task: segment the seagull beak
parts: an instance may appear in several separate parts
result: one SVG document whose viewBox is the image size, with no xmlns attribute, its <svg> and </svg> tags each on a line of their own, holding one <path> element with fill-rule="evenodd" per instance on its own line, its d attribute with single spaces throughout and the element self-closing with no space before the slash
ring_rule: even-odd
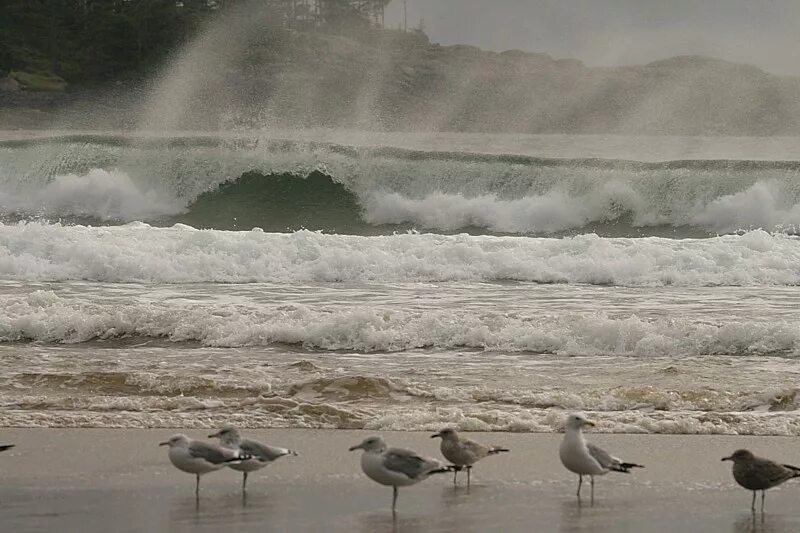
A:
<svg viewBox="0 0 800 533">
<path fill-rule="evenodd" d="M 584 423 L 584 425 L 591 426 L 591 427 L 595 427 L 596 425 L 594 422 L 587 420 Z"/>
<path fill-rule="evenodd" d="M 732 457 L 728 456 L 730 457 L 725 457 L 720 460 L 722 461 L 732 461 Z"/>
<path fill-rule="evenodd" d="M 362 445 L 360 444 L 358 445 L 350 446 L 349 451 L 353 451 L 359 449 L 363 449 Z"/>
<path fill-rule="evenodd" d="M 220 436 L 220 433 L 218 432 L 216 433 L 215 433 L 208 435 L 208 438 L 216 438 Z"/>
<path fill-rule="evenodd" d="M 163 442 L 161 442 L 157 445 L 162 446 L 169 445 L 169 442 L 167 441 Z"/>
<path fill-rule="evenodd" d="M 430 439 L 431 438 L 440 438 L 441 436 L 441 434 L 439 433 L 438 433 L 431 435 Z"/>
</svg>

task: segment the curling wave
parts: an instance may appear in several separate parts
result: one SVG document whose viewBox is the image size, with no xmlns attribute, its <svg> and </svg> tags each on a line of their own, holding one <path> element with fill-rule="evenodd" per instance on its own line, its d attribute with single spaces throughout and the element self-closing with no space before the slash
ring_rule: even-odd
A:
<svg viewBox="0 0 800 533">
<path fill-rule="evenodd" d="M 438 151 L 251 138 L 180 137 L 148 140 L 96 135 L 0 142 L 0 201 L 6 221 L 38 218 L 76 223 L 115 223 L 141 220 L 160 225 L 186 223 L 196 227 L 239 230 L 260 227 L 274 232 L 308 228 L 351 234 L 384 234 L 407 229 L 545 235 L 595 232 L 611 236 L 705 236 L 751 229 L 794 232 L 800 221 L 800 165 L 797 161 L 696 159 L 655 162 L 592 158 L 559 158 L 452 151 Z"/>
</svg>

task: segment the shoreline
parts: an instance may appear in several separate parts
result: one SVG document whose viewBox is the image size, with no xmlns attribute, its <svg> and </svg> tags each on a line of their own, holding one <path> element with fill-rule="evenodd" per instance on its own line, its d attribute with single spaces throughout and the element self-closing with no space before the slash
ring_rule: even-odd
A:
<svg viewBox="0 0 800 533">
<path fill-rule="evenodd" d="M 719 460 L 741 446 L 781 462 L 800 464 L 796 439 L 775 436 L 589 434 L 589 439 L 620 457 L 646 465 L 632 475 L 609 475 L 597 478 L 595 506 L 588 505 L 588 490 L 580 506 L 575 498 L 576 479 L 557 460 L 561 434 L 466 433 L 480 442 L 507 446 L 512 452 L 481 461 L 473 470 L 471 491 L 462 484 L 454 489 L 450 475 L 435 476 L 417 485 L 400 489 L 396 522 L 389 511 L 391 490 L 367 479 L 360 470 L 358 452 L 349 453 L 346 448 L 377 432 L 358 430 L 308 430 L 300 429 L 244 430 L 244 434 L 261 441 L 298 450 L 300 457 L 282 459 L 249 477 L 247 498 L 241 498 L 241 474 L 227 469 L 202 476 L 200 500 L 195 501 L 193 476 L 174 469 L 157 443 L 178 430 L 160 429 L 1 429 L 0 441 L 17 446 L 0 454 L 0 520 L 15 531 L 106 531 L 109 523 L 116 523 L 115 531 L 211 531 L 234 528 L 241 531 L 375 531 L 404 530 L 467 531 L 594 530 L 663 531 L 694 530 L 715 531 L 794 531 L 800 528 L 800 510 L 796 505 L 800 483 L 791 481 L 767 494 L 765 515 L 751 516 L 749 492 L 735 485 L 728 464 Z M 391 446 L 409 447 L 421 454 L 442 459 L 428 432 L 380 432 Z M 208 430 L 184 430 L 191 438 L 204 438 Z"/>
</svg>

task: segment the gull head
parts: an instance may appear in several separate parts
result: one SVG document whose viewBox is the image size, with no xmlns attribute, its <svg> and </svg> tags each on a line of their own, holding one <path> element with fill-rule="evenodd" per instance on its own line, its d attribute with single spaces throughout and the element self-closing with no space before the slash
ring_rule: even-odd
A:
<svg viewBox="0 0 800 533">
<path fill-rule="evenodd" d="M 743 461 L 748 461 L 753 459 L 754 455 L 748 450 L 744 449 L 740 449 L 735 451 L 732 455 L 722 458 L 722 461 L 732 461 L 735 463 Z"/>
<path fill-rule="evenodd" d="M 217 432 L 212 434 L 208 435 L 208 438 L 219 438 L 222 443 L 228 445 L 238 445 L 240 441 L 240 435 L 237 429 L 231 426 L 225 426 Z"/>
<path fill-rule="evenodd" d="M 367 452 L 381 452 L 387 448 L 385 441 L 381 437 L 377 436 L 365 438 L 360 444 L 352 446 L 348 449 L 351 451 L 361 449 Z"/>
<path fill-rule="evenodd" d="M 595 423 L 587 419 L 584 415 L 577 413 L 573 413 L 568 416 L 566 422 L 566 426 L 567 430 L 580 430 L 584 427 L 589 426 L 595 426 Z"/>
<path fill-rule="evenodd" d="M 189 439 L 186 435 L 180 434 L 176 434 L 171 437 L 166 441 L 159 443 L 159 446 L 169 446 L 170 448 L 174 447 L 185 446 L 189 444 Z"/>
<path fill-rule="evenodd" d="M 437 433 L 431 435 L 431 438 L 440 438 L 444 441 L 453 441 L 458 440 L 458 435 L 455 429 L 447 427 L 441 430 Z"/>
</svg>

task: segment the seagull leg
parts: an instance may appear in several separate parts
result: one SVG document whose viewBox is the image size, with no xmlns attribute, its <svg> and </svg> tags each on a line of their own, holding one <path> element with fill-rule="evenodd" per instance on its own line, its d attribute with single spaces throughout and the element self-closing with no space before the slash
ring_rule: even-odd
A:
<svg viewBox="0 0 800 533">
<path fill-rule="evenodd" d="M 199 488 L 200 478 L 200 474 L 196 474 L 196 496 L 199 496 Z"/>
<path fill-rule="evenodd" d="M 459 470 L 456 468 L 454 468 L 453 471 L 454 471 L 454 475 L 453 482 L 454 486 L 457 486 L 457 475 Z"/>
<path fill-rule="evenodd" d="M 757 493 L 756 491 L 753 491 L 753 495 L 751 505 L 751 509 L 754 513 L 755 511 L 756 497 Z"/>
<path fill-rule="evenodd" d="M 470 465 L 466 467 L 467 475 L 467 486 L 469 489 L 470 485 L 470 474 L 472 466 Z"/>
<path fill-rule="evenodd" d="M 396 503 L 398 495 L 398 488 L 397 486 L 393 486 L 393 494 L 392 511 L 394 515 L 396 511 Z"/>
<path fill-rule="evenodd" d="M 243 474 L 242 491 L 245 492 L 246 492 L 246 484 L 247 482 L 248 472 L 244 471 Z"/>
<path fill-rule="evenodd" d="M 590 475 L 591 493 L 591 503 L 593 506 L 594 502 L 594 476 Z"/>
<path fill-rule="evenodd" d="M 582 475 L 579 475 L 579 482 L 577 491 L 577 495 L 578 499 L 580 499 L 581 493 L 582 479 Z"/>
<path fill-rule="evenodd" d="M 761 493 L 761 509 L 762 515 L 764 511 L 765 495 L 765 490 L 762 490 Z"/>
</svg>

